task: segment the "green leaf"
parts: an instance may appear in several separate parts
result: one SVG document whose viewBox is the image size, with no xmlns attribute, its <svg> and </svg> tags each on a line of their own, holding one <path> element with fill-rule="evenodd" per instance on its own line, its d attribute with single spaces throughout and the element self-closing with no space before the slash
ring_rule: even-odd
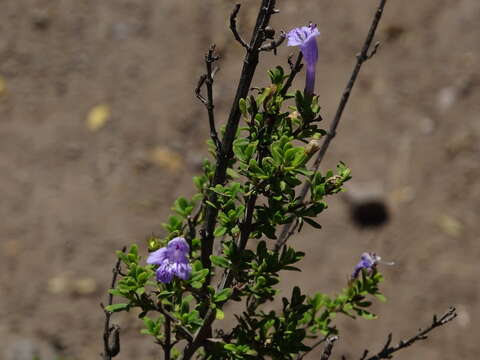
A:
<svg viewBox="0 0 480 360">
<path fill-rule="evenodd" d="M 197 281 L 193 281 L 191 284 L 192 287 L 196 289 L 200 289 L 202 286 L 202 282 Z"/>
<path fill-rule="evenodd" d="M 231 264 L 230 260 L 226 259 L 225 257 L 213 255 L 210 255 L 210 259 L 213 265 L 223 268 L 228 268 L 230 265 Z"/>
<path fill-rule="evenodd" d="M 225 235 L 228 229 L 224 226 L 220 226 L 215 229 L 214 234 L 215 237 L 219 237 Z"/>
<path fill-rule="evenodd" d="M 107 311 L 113 313 L 113 312 L 117 312 L 128 309 L 129 305 L 130 304 L 124 303 L 117 303 L 119 304 L 114 304 L 106 306 L 105 309 Z"/>
<path fill-rule="evenodd" d="M 317 229 L 321 229 L 323 227 L 320 224 L 313 220 L 309 218 L 304 217 L 303 220 L 307 223 L 313 227 Z"/>
<path fill-rule="evenodd" d="M 232 293 L 232 289 L 228 288 L 227 288 L 225 289 L 224 289 L 218 293 L 215 294 L 213 300 L 215 302 L 223 302 L 229 299 Z"/>
<path fill-rule="evenodd" d="M 216 319 L 219 320 L 223 320 L 224 318 L 224 313 L 221 309 L 217 308 L 216 311 Z"/>
<path fill-rule="evenodd" d="M 362 317 L 368 320 L 372 320 L 377 318 L 377 315 L 374 314 L 364 310 L 356 312 Z"/>
<path fill-rule="evenodd" d="M 217 208 L 216 205 L 211 202 L 212 201 L 206 200 L 205 202 L 210 206 L 216 209 Z"/>
<path fill-rule="evenodd" d="M 243 98 L 242 97 L 239 101 L 239 107 L 240 111 L 244 117 L 246 117 L 248 116 L 247 109 L 247 104 L 245 99 Z"/>
<path fill-rule="evenodd" d="M 226 172 L 228 176 L 232 177 L 233 178 L 239 178 L 240 176 L 235 170 L 231 168 L 227 168 Z"/>
</svg>

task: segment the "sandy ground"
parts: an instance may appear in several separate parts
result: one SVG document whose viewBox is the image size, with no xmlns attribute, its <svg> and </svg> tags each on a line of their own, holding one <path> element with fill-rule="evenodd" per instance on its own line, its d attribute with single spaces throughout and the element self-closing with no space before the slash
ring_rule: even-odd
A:
<svg viewBox="0 0 480 360">
<path fill-rule="evenodd" d="M 161 225 L 175 196 L 192 194 L 191 178 L 206 154 L 207 123 L 204 111 L 192 91 L 202 70 L 203 53 L 213 41 L 223 57 L 215 88 L 218 119 L 224 121 L 240 68 L 242 51 L 227 31 L 227 18 L 233 4 L 229 1 L 106 0 L 1 0 L 0 5 L 0 211 L 0 359 L 12 360 L 12 345 L 19 341 L 39 343 L 54 350 L 64 359 L 96 359 L 101 351 L 103 317 L 99 304 L 105 298 L 116 249 L 133 242 L 141 243 L 150 233 L 164 234 Z M 374 250 L 397 265 L 383 269 L 387 280 L 383 288 L 390 302 L 376 306 L 379 320 L 339 321 L 343 333 L 334 357 L 359 358 L 364 348 L 379 349 L 391 330 L 396 338 L 410 334 L 429 322 L 432 314 L 444 312 L 450 304 L 458 306 L 459 318 L 426 341 L 400 354 L 397 359 L 477 359 L 479 355 L 479 259 L 480 167 L 480 103 L 478 95 L 480 84 L 480 2 L 476 0 L 438 0 L 406 1 L 391 0 L 377 38 L 383 43 L 379 53 L 365 66 L 324 167 L 332 167 L 339 159 L 351 166 L 354 177 L 349 187 L 353 193 L 373 188 L 381 192 L 391 211 L 390 223 L 380 229 L 360 230 L 351 223 L 347 204 L 341 198 L 331 199 L 329 210 L 319 220 L 324 228 L 320 231 L 308 230 L 294 242 L 308 253 L 302 274 L 288 274 L 285 290 L 298 283 L 307 291 L 322 290 L 332 294 L 342 288 L 361 251 Z M 324 119 L 331 119 L 375 7 L 377 1 L 292 1 L 278 1 L 282 13 L 274 18 L 274 27 L 286 30 L 313 20 L 321 29 L 317 90 L 322 100 Z M 140 324 L 133 316 L 118 318 L 124 332 L 120 359 L 160 359 L 159 349 L 138 333 Z M 266 54 L 254 84 L 266 84 L 265 69 L 285 61 L 290 49 L 283 47 L 276 58 Z M 256 0 L 245 1 L 241 16 L 241 30 L 247 34 L 254 19 Z"/>
</svg>

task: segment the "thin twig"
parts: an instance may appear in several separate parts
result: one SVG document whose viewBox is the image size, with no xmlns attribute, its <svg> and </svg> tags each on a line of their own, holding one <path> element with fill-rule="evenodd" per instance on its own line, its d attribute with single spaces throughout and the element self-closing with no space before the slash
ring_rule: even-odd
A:
<svg viewBox="0 0 480 360">
<path fill-rule="evenodd" d="M 337 129 L 353 88 L 361 69 L 362 65 L 374 55 L 379 47 L 378 42 L 374 47 L 373 51 L 369 53 L 377 28 L 382 16 L 387 0 L 380 0 L 368 33 L 363 45 L 360 53 L 356 56 L 357 58 L 356 64 L 348 82 L 344 90 L 334 118 L 325 137 L 322 145 L 313 164 L 312 171 L 316 172 L 318 169 L 331 142 L 335 136 Z M 278 251 L 286 242 L 286 238 L 293 223 L 290 223 L 285 225 L 277 241 L 276 248 Z M 309 188 L 310 182 L 306 181 L 302 187 L 298 201 L 303 202 L 308 192 Z"/>
<path fill-rule="evenodd" d="M 234 8 L 230 16 L 230 28 L 235 38 L 245 49 L 250 50 L 249 46 L 244 40 L 241 36 L 238 31 L 237 24 L 237 18 L 241 5 L 240 3 L 237 3 Z"/>
<path fill-rule="evenodd" d="M 327 339 L 327 343 L 322 353 L 320 360 L 327 360 L 330 358 L 334 344 L 338 339 L 338 336 L 333 336 Z"/>
<path fill-rule="evenodd" d="M 205 83 L 207 75 L 206 74 L 202 74 L 199 79 L 197 85 L 195 89 L 195 93 L 198 99 L 205 105 L 207 105 L 208 101 L 207 100 L 201 93 L 201 89 Z"/>
<path fill-rule="evenodd" d="M 215 45 L 212 45 L 205 56 L 205 61 L 207 73 L 202 75 L 199 79 L 195 92 L 197 97 L 205 106 L 207 110 L 208 114 L 209 123 L 210 131 L 210 136 L 217 150 L 217 154 L 221 152 L 221 144 L 216 130 L 214 109 L 213 94 L 213 76 L 215 71 L 213 68 L 212 64 L 219 59 L 219 56 L 215 55 Z M 207 91 L 207 97 L 204 97 L 201 93 L 201 89 L 205 84 Z"/>
<path fill-rule="evenodd" d="M 435 315 L 433 316 L 432 323 L 424 330 L 420 329 L 418 333 L 406 340 L 401 340 L 398 344 L 394 346 L 390 346 L 392 340 L 392 336 L 391 332 L 388 336 L 386 343 L 380 352 L 375 355 L 370 357 L 367 359 L 368 351 L 369 350 L 365 350 L 360 360 L 369 360 L 391 359 L 393 353 L 408 347 L 420 340 L 424 340 L 428 338 L 428 334 L 434 329 L 442 326 L 448 323 L 457 317 L 456 309 L 454 307 L 450 307 L 448 311 L 444 315 L 439 318 Z"/>
<path fill-rule="evenodd" d="M 303 66 L 302 62 L 303 56 L 301 52 L 300 51 L 294 64 L 292 61 L 292 56 L 289 57 L 288 62 L 291 70 L 289 76 L 286 81 L 280 93 L 281 96 L 284 97 L 291 86 L 295 77 L 301 70 Z"/>
<path fill-rule="evenodd" d="M 110 326 L 110 321 L 112 313 L 106 310 L 106 308 L 102 302 L 100 305 L 104 312 L 105 316 L 104 330 L 103 337 L 104 347 L 104 351 L 102 354 L 102 358 L 105 360 L 110 360 L 117 355 L 120 351 L 120 339 L 119 335 L 120 327 L 115 324 Z M 119 272 L 120 274 L 121 259 L 119 258 L 116 263 L 112 271 L 112 279 L 110 289 L 114 289 Z M 108 298 L 107 306 L 113 304 L 113 294 L 109 293 Z M 127 247 L 123 247 L 121 251 L 125 253 Z"/>
<path fill-rule="evenodd" d="M 286 34 L 283 32 L 281 32 L 281 34 L 277 40 L 273 40 L 268 44 L 266 44 L 260 47 L 259 51 L 272 51 L 273 49 L 274 53 L 278 47 L 284 42 L 286 38 Z"/>
<path fill-rule="evenodd" d="M 297 356 L 296 360 L 301 360 L 312 351 L 320 345 L 326 341 L 329 338 L 325 337 L 318 340 L 311 346 L 310 345 L 310 350 L 308 350 L 301 354 Z"/>
</svg>

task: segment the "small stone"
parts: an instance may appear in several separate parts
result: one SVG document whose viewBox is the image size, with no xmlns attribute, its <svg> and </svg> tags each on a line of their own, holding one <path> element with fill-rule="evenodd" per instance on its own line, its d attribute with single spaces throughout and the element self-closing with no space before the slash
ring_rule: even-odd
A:
<svg viewBox="0 0 480 360">
<path fill-rule="evenodd" d="M 59 295 L 67 292 L 69 287 L 69 280 L 67 275 L 66 274 L 62 274 L 56 276 L 49 279 L 47 287 L 48 291 L 52 294 Z"/>
<path fill-rule="evenodd" d="M 443 215 L 439 216 L 437 222 L 440 227 L 443 231 L 443 232 L 452 237 L 460 237 L 463 232 L 463 224 L 458 220 L 448 215 Z"/>
<path fill-rule="evenodd" d="M 101 129 L 111 117 L 111 111 L 109 106 L 105 104 L 101 104 L 92 108 L 89 113 L 86 120 L 86 125 L 89 131 L 95 132 Z"/>
<path fill-rule="evenodd" d="M 162 146 L 158 146 L 151 150 L 150 155 L 150 161 L 154 164 L 158 166 L 166 169 L 172 172 L 177 172 L 183 169 L 184 165 L 183 159 L 180 154 L 174 151 L 169 148 Z"/>
<path fill-rule="evenodd" d="M 439 110 L 444 111 L 448 110 L 451 106 L 453 106 L 456 101 L 458 96 L 456 87 L 451 86 L 450 87 L 446 87 L 440 90 L 437 97 L 437 106 Z"/>
<path fill-rule="evenodd" d="M 460 327 L 465 328 L 469 326 L 471 322 L 471 316 L 467 309 L 467 307 L 463 305 L 459 305 L 455 307 L 457 308 L 458 320 L 457 320 Z"/>
<path fill-rule="evenodd" d="M 422 117 L 419 122 L 420 132 L 424 135 L 431 135 L 435 130 L 435 124 L 434 120 L 428 117 Z"/>
<path fill-rule="evenodd" d="M 116 40 L 125 40 L 129 37 L 132 32 L 131 26 L 129 24 L 121 22 L 119 22 L 112 25 L 111 34 L 112 32 L 112 37 Z"/>
<path fill-rule="evenodd" d="M 470 132 L 463 132 L 452 136 L 446 145 L 446 148 L 448 152 L 452 157 L 464 152 L 472 151 L 476 142 L 474 135 Z"/>
<path fill-rule="evenodd" d="M 80 278 L 75 280 L 73 284 L 73 292 L 78 294 L 81 295 L 89 295 L 95 293 L 96 289 L 97 289 L 97 285 L 96 281 L 92 278 L 86 277 L 82 278 Z"/>
</svg>

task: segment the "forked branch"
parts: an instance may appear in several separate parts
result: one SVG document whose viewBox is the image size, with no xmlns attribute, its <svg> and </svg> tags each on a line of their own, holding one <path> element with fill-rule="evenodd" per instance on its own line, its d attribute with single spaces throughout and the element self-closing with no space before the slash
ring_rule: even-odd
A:
<svg viewBox="0 0 480 360">
<path fill-rule="evenodd" d="M 215 55 L 215 45 L 212 45 L 209 50 L 205 56 L 205 60 L 206 68 L 207 72 L 200 77 L 196 88 L 195 93 L 197 97 L 205 106 L 207 110 L 208 114 L 209 123 L 210 131 L 210 136 L 216 148 L 218 154 L 221 152 L 221 143 L 219 139 L 218 134 L 216 130 L 214 109 L 213 92 L 213 79 L 216 69 L 213 69 L 213 63 L 218 60 L 219 60 L 219 56 Z M 201 89 L 205 84 L 207 92 L 207 98 L 201 94 Z"/>
<path fill-rule="evenodd" d="M 104 312 L 105 318 L 103 339 L 104 345 L 104 351 L 102 355 L 104 360 L 110 360 L 117 355 L 120 351 L 120 338 L 119 334 L 120 328 L 118 325 L 110 325 L 110 322 L 112 313 L 106 310 L 106 308 L 102 302 L 100 305 Z M 115 287 L 117 278 L 120 272 L 121 260 L 119 257 L 112 271 L 112 279 L 110 289 L 114 289 Z M 107 305 L 113 305 L 113 294 L 109 293 Z M 122 252 L 126 252 L 126 247 L 123 247 Z"/>
<path fill-rule="evenodd" d="M 427 339 L 430 332 L 436 328 L 444 325 L 455 319 L 457 316 L 456 310 L 454 307 L 450 307 L 448 311 L 443 315 L 439 318 L 434 314 L 431 324 L 426 328 L 424 330 L 420 329 L 415 335 L 411 337 L 406 340 L 401 340 L 397 345 L 391 346 L 392 338 L 392 334 L 390 333 L 385 344 L 380 352 L 373 356 L 367 358 L 369 351 L 365 350 L 360 360 L 372 360 L 391 359 L 393 353 L 408 347 L 418 341 Z"/>
<path fill-rule="evenodd" d="M 241 36 L 238 31 L 237 22 L 237 17 L 242 4 L 238 3 L 237 3 L 234 8 L 230 16 L 230 28 L 235 38 L 245 49 L 250 50 L 249 46 L 246 42 Z"/>
</svg>

